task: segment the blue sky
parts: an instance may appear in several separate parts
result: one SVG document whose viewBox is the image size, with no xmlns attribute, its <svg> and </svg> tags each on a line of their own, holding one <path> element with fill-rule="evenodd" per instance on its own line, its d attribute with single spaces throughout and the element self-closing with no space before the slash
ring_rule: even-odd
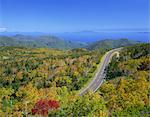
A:
<svg viewBox="0 0 150 117">
<path fill-rule="evenodd" d="M 149 29 L 149 15 L 150 5 L 149 0 L 0 0 L 0 26 L 1 30 L 7 27 L 7 31 L 14 31 L 31 32 L 35 31 L 44 32 L 70 32 L 86 30 L 92 30 L 115 29 Z"/>
</svg>

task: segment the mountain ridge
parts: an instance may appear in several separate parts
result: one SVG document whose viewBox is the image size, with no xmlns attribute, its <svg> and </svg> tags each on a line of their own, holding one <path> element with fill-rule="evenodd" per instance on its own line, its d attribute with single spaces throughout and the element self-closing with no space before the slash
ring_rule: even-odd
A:
<svg viewBox="0 0 150 117">
<path fill-rule="evenodd" d="M 118 48 L 121 47 L 128 46 L 136 44 L 141 43 L 140 41 L 135 41 L 124 38 L 116 40 L 109 39 L 101 40 L 88 45 L 86 48 L 90 50 L 93 50 L 101 48 L 108 49 Z"/>
<path fill-rule="evenodd" d="M 115 40 L 113 39 L 106 39 L 93 42 L 89 43 L 74 41 L 68 40 L 54 36 L 50 35 L 39 35 L 41 36 L 28 35 L 16 34 L 18 35 L 10 36 L 0 36 L 0 46 L 19 46 L 35 48 L 42 48 L 40 47 L 48 48 L 65 49 L 83 48 L 85 48 L 89 50 L 93 50 L 101 48 L 105 49 L 109 49 L 116 48 L 124 46 L 133 45 L 142 42 L 130 40 L 128 39 L 123 39 L 125 38 Z"/>
<path fill-rule="evenodd" d="M 0 36 L 0 46 L 19 46 L 32 47 L 36 48 L 41 47 L 54 48 L 61 49 L 65 49 L 80 48 L 86 45 L 85 43 L 74 42 L 72 41 L 62 39 L 55 36 L 48 35 L 36 36 L 32 36 L 28 35 L 16 34 L 18 35 L 10 36 Z"/>
</svg>

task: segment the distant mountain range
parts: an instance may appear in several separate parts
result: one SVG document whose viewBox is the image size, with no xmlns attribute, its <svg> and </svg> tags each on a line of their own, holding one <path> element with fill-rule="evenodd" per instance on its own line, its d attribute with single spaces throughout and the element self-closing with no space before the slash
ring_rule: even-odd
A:
<svg viewBox="0 0 150 117">
<path fill-rule="evenodd" d="M 18 35 L 8 36 L 0 36 L 0 46 L 19 46 L 35 48 L 44 47 L 48 48 L 65 49 L 83 48 L 85 48 L 91 50 L 102 48 L 107 49 L 120 47 L 125 46 L 136 44 L 141 42 L 138 41 L 136 41 L 125 39 L 117 39 L 119 40 L 107 39 L 98 41 L 90 43 L 81 42 L 75 41 L 71 41 L 62 39 L 55 36 L 48 35 L 38 36 L 33 36 L 17 34 Z"/>
<path fill-rule="evenodd" d="M 34 36 L 49 35 L 53 35 L 57 37 L 61 38 L 65 40 L 74 41 L 83 42 L 90 43 L 88 42 L 93 42 L 106 39 L 114 39 L 127 38 L 132 40 L 146 42 L 150 42 L 150 30 L 128 30 L 130 29 L 123 30 L 120 29 L 116 30 L 98 30 L 96 31 L 88 30 L 76 32 L 62 32 L 56 33 L 40 32 L 0 32 L 0 35 L 7 36 L 14 36 L 18 34 L 29 36 L 28 35 Z"/>
<path fill-rule="evenodd" d="M 64 40 L 57 37 L 48 35 L 40 36 L 33 36 L 23 35 L 17 34 L 19 35 L 9 36 L 0 36 L 0 46 L 17 46 L 32 47 L 36 48 L 39 47 L 55 48 L 60 49 L 68 49 L 77 48 L 81 48 L 86 46 L 86 43 L 72 42 L 74 41 Z"/>
</svg>

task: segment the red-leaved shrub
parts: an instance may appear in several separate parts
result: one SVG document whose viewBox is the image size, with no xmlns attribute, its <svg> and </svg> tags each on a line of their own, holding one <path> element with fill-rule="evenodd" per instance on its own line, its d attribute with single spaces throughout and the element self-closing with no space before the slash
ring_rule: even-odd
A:
<svg viewBox="0 0 150 117">
<path fill-rule="evenodd" d="M 40 100 L 35 104 L 35 108 L 32 109 L 32 114 L 35 115 L 35 114 L 44 115 L 48 116 L 48 112 L 51 110 L 56 109 L 58 109 L 60 106 L 59 102 L 55 100 L 48 100 L 44 99 L 46 100 Z"/>
</svg>

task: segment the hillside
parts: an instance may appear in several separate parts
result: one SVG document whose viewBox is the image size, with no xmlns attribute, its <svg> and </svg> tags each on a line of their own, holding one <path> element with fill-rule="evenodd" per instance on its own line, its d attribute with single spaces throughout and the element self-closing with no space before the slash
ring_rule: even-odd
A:
<svg viewBox="0 0 150 117">
<path fill-rule="evenodd" d="M 33 110 L 36 104 L 40 100 L 57 100 L 60 104 L 61 107 L 60 112 L 56 112 L 58 116 L 66 116 L 70 115 L 70 113 L 78 114 L 78 109 L 81 109 L 76 105 L 80 106 L 80 102 L 86 97 L 81 98 L 78 94 L 77 91 L 82 88 L 85 83 L 91 78 L 92 78 L 93 74 L 96 69 L 101 57 L 104 54 L 99 52 L 93 51 L 88 51 L 84 49 L 80 49 L 66 50 L 65 51 L 53 49 L 40 48 L 36 48 L 12 47 L 0 47 L 0 67 L 1 65 L 0 74 L 0 115 L 7 115 L 18 116 L 18 114 L 23 115 L 26 113 L 30 116 L 34 112 Z M 100 108 L 101 110 L 101 105 L 105 106 L 102 102 L 104 101 L 100 97 L 94 98 L 89 102 L 83 102 L 88 104 L 90 104 L 90 108 L 95 107 L 95 113 L 99 113 Z M 55 110 L 51 113 L 51 114 L 55 114 Z M 89 97 L 87 94 L 87 101 Z M 97 102 L 96 106 L 94 102 Z M 25 112 L 25 108 L 27 109 Z"/>
<path fill-rule="evenodd" d="M 140 42 L 137 41 L 133 41 L 128 39 L 121 39 L 115 40 L 108 39 L 104 40 L 98 41 L 88 45 L 86 48 L 90 50 L 93 50 L 101 48 L 108 49 L 116 48 L 121 47 L 132 45 L 140 43 Z"/>
<path fill-rule="evenodd" d="M 150 74 L 149 75 L 150 65 L 150 56 L 149 58 L 150 53 L 149 48 L 150 50 L 150 44 L 137 44 L 137 45 L 126 47 L 120 52 L 120 57 L 118 58 L 114 57 L 109 66 L 108 66 L 106 78 L 107 81 L 102 85 L 100 89 L 100 93 L 103 97 L 107 103 L 106 104 L 109 111 L 110 115 L 115 116 L 123 117 L 125 116 L 138 117 L 142 116 L 144 117 L 148 116 L 149 111 L 150 107 L 149 102 L 149 96 L 150 84 L 149 80 Z"/>
<path fill-rule="evenodd" d="M 133 46 L 125 47 L 120 53 L 120 58 L 113 57 L 112 61 L 108 67 L 107 71 L 107 75 L 106 79 L 98 91 L 94 93 L 90 92 L 82 96 L 79 95 L 79 90 L 93 77 L 101 58 L 106 51 L 98 51 L 100 50 L 89 51 L 85 49 L 62 50 L 43 48 L 35 48 L 13 47 L 0 47 L 0 67 L 1 65 L 0 74 L 0 115 L 23 116 L 27 115 L 30 116 L 38 116 L 38 114 L 44 115 L 43 112 L 50 116 L 71 116 L 75 117 L 79 116 L 90 116 L 88 117 L 97 116 L 95 117 L 104 116 L 133 116 L 131 117 L 140 116 L 146 116 L 150 107 L 148 102 L 149 102 L 148 94 L 149 86 L 149 72 L 150 68 L 149 63 L 150 63 L 149 54 L 150 56 L 149 50 L 150 44 L 137 44 Z"/>
<path fill-rule="evenodd" d="M 41 47 L 52 48 L 63 49 L 67 49 L 80 48 L 85 46 L 87 44 L 83 43 L 75 42 L 71 41 L 67 41 L 54 36 L 31 36 L 16 34 L 18 35 L 12 36 L 0 36 L 0 46 L 13 46 L 28 47 L 34 48 Z"/>
<path fill-rule="evenodd" d="M 33 36 L 17 34 L 18 35 L 10 36 L 0 36 L 0 46 L 16 46 L 23 47 L 38 48 L 43 47 L 47 48 L 64 49 L 84 48 L 85 48 L 89 50 L 103 49 L 109 49 L 121 47 L 126 46 L 132 45 L 140 43 L 141 42 L 135 41 L 134 41 L 127 39 L 123 39 L 113 40 L 109 39 L 93 42 L 91 43 L 77 42 L 61 39 L 57 37 L 48 35 L 38 36 Z"/>
</svg>

